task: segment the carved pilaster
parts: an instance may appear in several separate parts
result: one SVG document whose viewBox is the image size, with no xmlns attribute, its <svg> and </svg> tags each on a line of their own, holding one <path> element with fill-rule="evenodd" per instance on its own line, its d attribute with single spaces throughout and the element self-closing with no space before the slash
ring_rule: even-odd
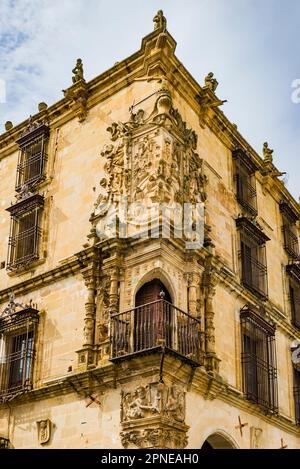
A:
<svg viewBox="0 0 300 469">
<path fill-rule="evenodd" d="M 109 307 L 110 313 L 111 315 L 117 313 L 119 308 L 119 291 L 118 293 L 119 287 L 119 267 L 116 266 L 111 269 L 110 276 L 110 281 L 109 302 Z"/>
<path fill-rule="evenodd" d="M 101 265 L 99 253 L 96 248 L 91 248 L 76 255 L 77 256 L 82 265 L 81 273 L 83 277 L 85 285 L 87 289 L 87 299 L 85 305 L 84 327 L 83 334 L 83 348 L 77 352 L 78 354 L 78 366 L 81 368 L 88 368 L 96 366 L 97 356 L 97 351 L 95 343 L 95 331 L 96 309 L 96 289 L 99 282 L 99 274 Z"/>
<path fill-rule="evenodd" d="M 123 392 L 121 396 L 121 440 L 124 448 L 184 448 L 187 444 L 187 432 L 189 427 L 184 423 L 185 417 L 185 392 L 181 386 L 177 385 L 168 385 L 161 383 L 151 383 L 146 386 L 138 386 L 135 391 Z"/>
<path fill-rule="evenodd" d="M 195 272 L 192 272 L 187 274 L 188 291 L 188 311 L 192 316 L 197 317 L 199 318 L 200 314 L 200 307 L 199 292 L 200 278 L 199 274 Z"/>
<path fill-rule="evenodd" d="M 203 275 L 204 304 L 205 316 L 205 364 L 207 371 L 214 373 L 218 373 L 220 360 L 217 356 L 215 350 L 215 337 L 214 314 L 213 299 L 215 295 L 215 288 L 217 284 L 217 279 L 215 275 L 215 270 L 212 264 L 212 255 L 207 258 L 204 274 Z"/>
</svg>

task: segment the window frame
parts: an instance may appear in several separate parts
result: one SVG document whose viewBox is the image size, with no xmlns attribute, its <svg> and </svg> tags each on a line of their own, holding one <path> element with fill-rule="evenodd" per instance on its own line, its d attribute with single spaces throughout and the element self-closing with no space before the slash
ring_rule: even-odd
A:
<svg viewBox="0 0 300 469">
<path fill-rule="evenodd" d="M 8 313 L 0 319 L 0 338 L 1 342 L 0 353 L 0 401 L 4 402 L 21 393 L 27 392 L 32 389 L 34 382 L 34 372 L 36 353 L 37 334 L 39 318 L 39 311 L 31 306 L 28 306 L 20 311 Z M 17 342 L 17 350 L 13 350 L 13 344 Z"/>
<path fill-rule="evenodd" d="M 236 196 L 238 203 L 244 208 L 248 215 L 256 217 L 258 212 L 257 207 L 257 203 L 256 180 L 255 174 L 257 170 L 257 165 L 253 161 L 250 156 L 245 150 L 240 147 L 236 147 L 232 153 L 235 164 L 234 176 Z"/>
<path fill-rule="evenodd" d="M 43 123 L 41 124 L 33 125 L 16 141 L 19 146 L 19 150 L 15 188 L 16 192 L 20 192 L 23 186 L 26 185 L 34 187 L 46 177 L 45 173 L 47 158 L 47 150 L 50 131 L 48 126 Z M 36 152 L 33 151 L 35 145 L 40 145 L 40 150 Z"/>
<path fill-rule="evenodd" d="M 7 262 L 7 270 L 13 271 L 21 269 L 26 267 L 36 260 L 40 259 L 40 249 L 42 234 L 42 216 L 44 204 L 44 196 L 37 194 L 33 194 L 6 209 L 11 215 L 10 235 L 9 236 Z M 20 221 L 24 222 L 24 218 L 32 214 L 32 226 L 26 228 L 27 230 L 20 231 Z M 24 243 L 23 244 L 20 251 L 20 243 Z M 20 252 L 23 253 L 20 257 Z"/>
<path fill-rule="evenodd" d="M 240 266 L 240 276 L 242 284 L 255 295 L 264 300 L 268 298 L 268 283 L 267 268 L 266 245 L 266 241 L 271 239 L 261 230 L 257 223 L 254 223 L 244 217 L 239 217 L 236 221 L 237 228 L 239 232 L 239 242 L 240 248 L 239 252 Z"/>
<path fill-rule="evenodd" d="M 278 413 L 278 391 L 276 350 L 275 325 L 268 322 L 247 305 L 240 311 L 241 331 L 241 358 L 243 382 L 243 391 L 246 399 L 260 406 L 269 412 L 276 414 Z M 245 337 L 250 338 L 252 346 L 250 351 L 245 348 Z M 249 376 L 257 376 L 254 382 L 249 383 Z M 255 352 L 252 345 L 255 344 Z"/>
</svg>

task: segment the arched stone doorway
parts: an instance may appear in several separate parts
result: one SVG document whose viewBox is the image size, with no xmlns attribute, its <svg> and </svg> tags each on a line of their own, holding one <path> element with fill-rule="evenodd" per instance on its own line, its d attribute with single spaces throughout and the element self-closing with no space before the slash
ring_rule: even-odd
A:
<svg viewBox="0 0 300 469">
<path fill-rule="evenodd" d="M 210 435 L 204 442 L 201 448 L 201 449 L 205 450 L 222 449 L 236 449 L 236 447 L 230 439 L 220 433 L 215 433 L 211 435 Z"/>
<path fill-rule="evenodd" d="M 172 338 L 171 335 L 171 312 L 172 304 L 171 297 L 167 289 L 159 279 L 155 279 L 146 283 L 140 288 L 136 294 L 135 301 L 134 328 L 134 347 L 135 351 L 139 351 L 149 349 L 163 345 L 170 346 Z"/>
</svg>

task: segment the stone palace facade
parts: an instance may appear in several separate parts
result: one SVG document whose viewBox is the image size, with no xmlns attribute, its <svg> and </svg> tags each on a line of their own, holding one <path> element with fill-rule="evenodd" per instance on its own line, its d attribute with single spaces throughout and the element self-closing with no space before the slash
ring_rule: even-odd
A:
<svg viewBox="0 0 300 469">
<path fill-rule="evenodd" d="M 218 83 L 211 72 L 200 86 L 175 55 L 176 42 L 167 30 L 167 21 L 160 10 L 154 18 L 154 30 L 143 39 L 140 50 L 89 82 L 85 80 L 81 58 L 75 65 L 72 83 L 60 101 L 50 106 L 40 102 L 37 113 L 17 126 L 8 121 L 0 138 L 1 209 L 0 214 L 0 448 L 289 448 L 300 448 L 300 367 L 298 358 L 300 333 L 300 269 L 298 244 L 300 207 L 283 184 L 268 143 L 262 144 L 262 155 L 258 155 L 220 109 L 224 102 L 215 95 Z M 179 209 L 188 206 L 188 215 Z"/>
</svg>

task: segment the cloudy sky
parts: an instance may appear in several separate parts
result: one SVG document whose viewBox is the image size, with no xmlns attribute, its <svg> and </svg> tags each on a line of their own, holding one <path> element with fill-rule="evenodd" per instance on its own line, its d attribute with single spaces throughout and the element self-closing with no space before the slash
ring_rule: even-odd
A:
<svg viewBox="0 0 300 469">
<path fill-rule="evenodd" d="M 16 124 L 37 111 L 37 103 L 45 100 L 49 105 L 62 97 L 61 90 L 71 85 L 71 71 L 78 56 L 83 58 L 86 79 L 91 79 L 139 49 L 142 37 L 152 31 L 152 19 L 157 9 L 163 9 L 168 21 L 168 29 L 178 43 L 176 54 L 200 84 L 207 72 L 213 71 L 219 82 L 218 97 L 229 100 L 222 108 L 226 115 L 237 124 L 240 131 L 254 148 L 261 153 L 262 143 L 267 140 L 274 151 L 274 162 L 280 170 L 287 172 L 287 186 L 295 197 L 299 197 L 300 105 L 292 101 L 292 82 L 300 77 L 300 0 L 72 0 L 0 0 L 0 80 L 6 80 L 6 103 L 0 103 L 0 133 L 6 120 L 11 120 Z"/>
</svg>

